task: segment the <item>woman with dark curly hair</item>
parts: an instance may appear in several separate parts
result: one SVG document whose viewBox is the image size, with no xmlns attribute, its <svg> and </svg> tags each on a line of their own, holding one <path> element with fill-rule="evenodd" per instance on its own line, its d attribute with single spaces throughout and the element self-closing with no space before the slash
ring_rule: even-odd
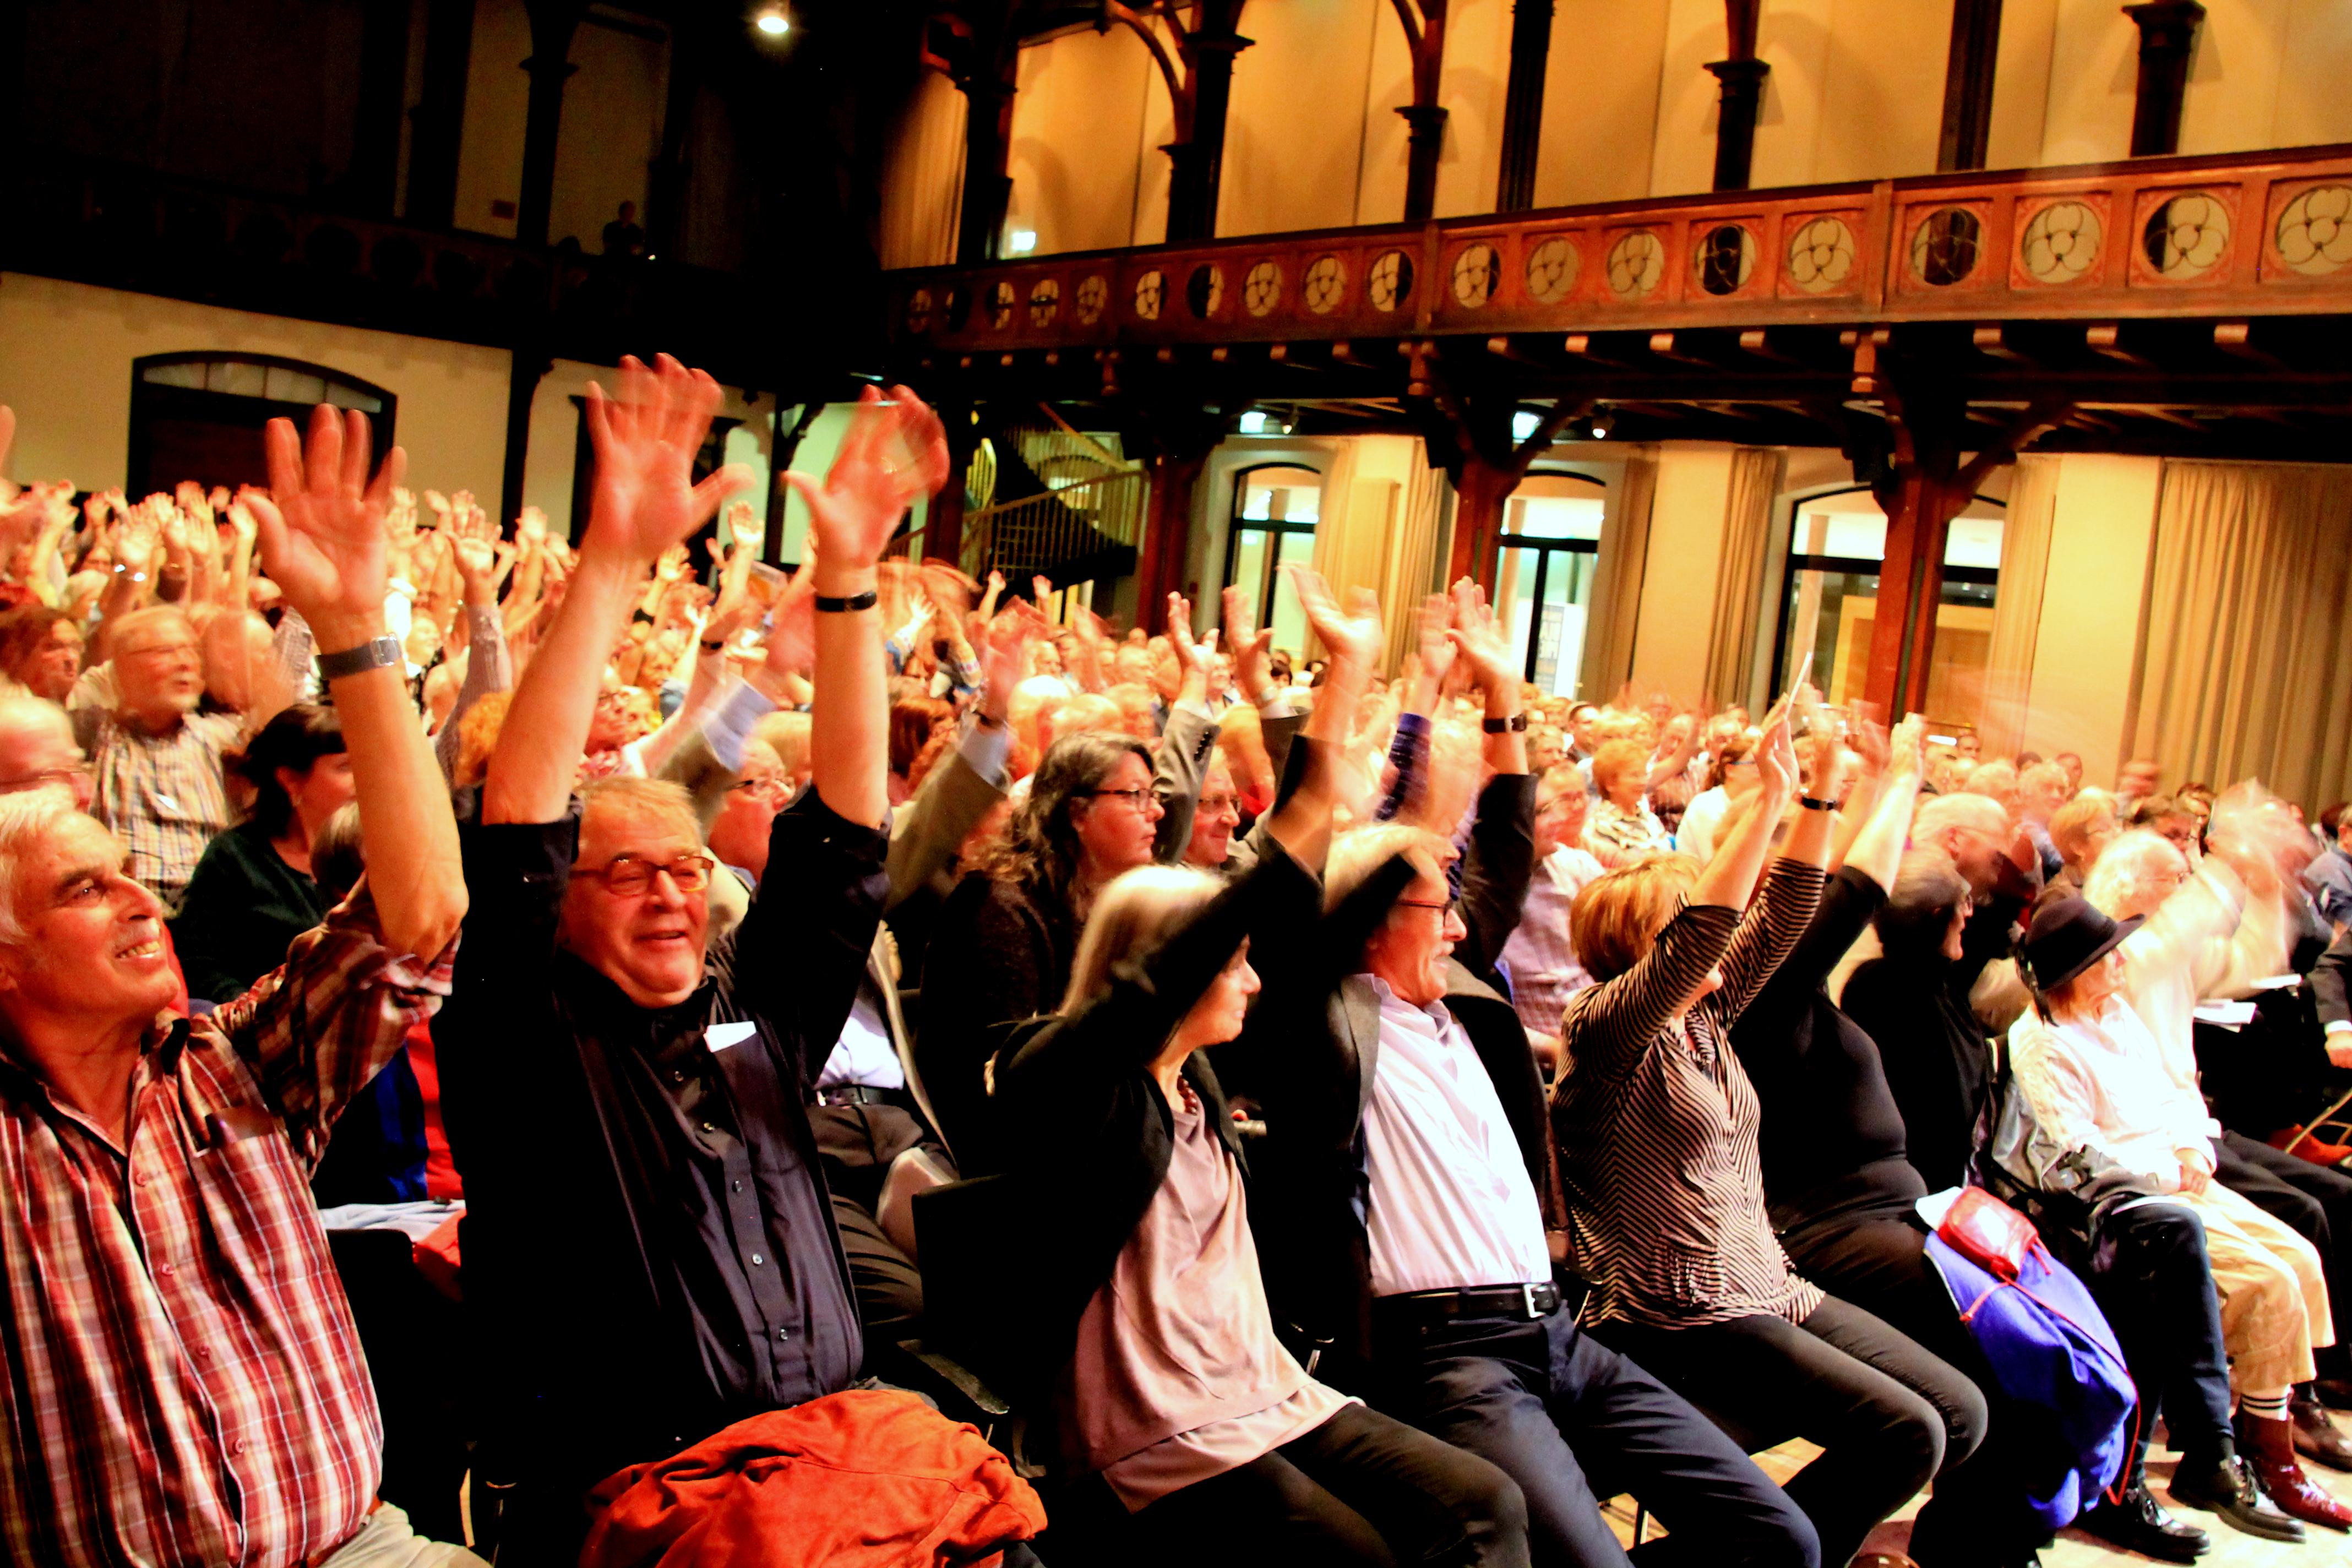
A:
<svg viewBox="0 0 2352 1568">
<path fill-rule="evenodd" d="M 329 906 L 310 874 L 313 836 L 354 795 L 340 719 L 332 708 L 302 703 L 284 710 L 261 728 L 234 768 L 254 790 L 253 806 L 243 822 L 213 839 L 196 866 L 177 915 L 169 923 L 193 997 L 229 1002 L 284 961 L 289 942 L 323 920 Z"/>
<path fill-rule="evenodd" d="M 989 1150 L 986 1064 L 1009 1026 L 1054 1009 L 1067 984 L 1078 936 L 1097 892 L 1120 873 L 1152 862 L 1162 807 L 1154 789 L 1153 755 L 1144 743 L 1122 733 L 1090 731 L 1061 737 L 1048 749 L 1001 839 L 946 900 L 933 933 L 924 979 L 916 1053 L 927 1090 L 966 1174 L 994 1167 Z"/>
</svg>

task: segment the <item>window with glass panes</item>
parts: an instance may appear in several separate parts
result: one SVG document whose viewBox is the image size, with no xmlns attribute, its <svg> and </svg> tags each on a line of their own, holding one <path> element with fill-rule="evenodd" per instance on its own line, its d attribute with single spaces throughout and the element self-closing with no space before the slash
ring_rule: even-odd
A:
<svg viewBox="0 0 2352 1568">
<path fill-rule="evenodd" d="M 1540 470 L 1528 474 L 1507 502 L 1493 600 L 1528 680 L 1551 695 L 1574 696 L 1577 689 L 1606 493 L 1603 481 L 1580 474 Z"/>
<path fill-rule="evenodd" d="M 1270 465 L 1237 471 L 1234 483 L 1234 510 L 1228 536 L 1223 584 L 1242 588 L 1253 608 L 1255 626 L 1274 628 L 1273 647 L 1297 654 L 1305 649 L 1307 629 L 1304 614 L 1282 565 L 1310 565 L 1322 492 L 1322 476 L 1314 469 L 1294 465 Z"/>
</svg>

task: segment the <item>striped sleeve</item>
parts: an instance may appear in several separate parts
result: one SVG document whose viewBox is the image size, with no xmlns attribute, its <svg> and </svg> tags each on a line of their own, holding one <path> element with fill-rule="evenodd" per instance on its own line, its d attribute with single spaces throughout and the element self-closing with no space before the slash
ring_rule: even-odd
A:
<svg viewBox="0 0 2352 1568">
<path fill-rule="evenodd" d="M 1786 858 L 1776 859 L 1767 872 L 1757 898 L 1750 902 L 1722 960 L 1724 985 L 1710 1000 L 1709 1010 L 1727 1032 L 1803 936 L 1819 906 L 1827 878 L 1821 868 Z"/>
<path fill-rule="evenodd" d="M 1563 1089 L 1570 1078 L 1598 1075 L 1622 1079 L 1663 1038 L 1673 1017 L 1689 1005 L 1734 938 L 1738 912 L 1722 905 L 1685 904 L 1660 932 L 1648 954 L 1624 973 L 1576 994 L 1570 1001 L 1561 1026 L 1570 1070 L 1561 1077 Z"/>
</svg>

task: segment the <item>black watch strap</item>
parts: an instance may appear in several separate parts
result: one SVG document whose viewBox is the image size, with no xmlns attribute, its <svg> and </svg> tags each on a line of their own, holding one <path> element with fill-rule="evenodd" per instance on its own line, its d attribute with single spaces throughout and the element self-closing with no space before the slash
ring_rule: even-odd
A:
<svg viewBox="0 0 2352 1568">
<path fill-rule="evenodd" d="M 1528 714 L 1523 710 L 1506 718 L 1489 716 L 1482 719 L 1482 728 L 1486 733 L 1497 734 L 1525 731 L 1528 726 Z"/>
<path fill-rule="evenodd" d="M 819 595 L 814 597 L 814 611 L 821 613 L 853 613 L 873 608 L 878 602 L 878 595 L 876 590 L 869 589 L 855 595 L 836 597 Z"/>
<path fill-rule="evenodd" d="M 1838 805 L 1837 801 L 1810 796 L 1800 796 L 1800 805 L 1808 811 L 1826 812 L 1836 811 Z"/>
<path fill-rule="evenodd" d="M 404 663 L 401 642 L 388 635 L 382 635 L 352 648 L 318 656 L 318 665 L 322 678 L 328 681 L 380 668 L 399 668 Z"/>
</svg>

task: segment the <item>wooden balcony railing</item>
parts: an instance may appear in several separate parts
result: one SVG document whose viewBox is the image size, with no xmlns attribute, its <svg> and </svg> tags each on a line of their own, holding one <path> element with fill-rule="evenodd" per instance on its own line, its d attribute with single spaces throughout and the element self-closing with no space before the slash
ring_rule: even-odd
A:
<svg viewBox="0 0 2352 1568">
<path fill-rule="evenodd" d="M 892 342 L 899 355 L 976 365 L 1009 354 L 1172 351 L 1186 345 L 1928 321 L 2231 317 L 2352 311 L 2352 145 L 1927 177 L 1867 184 L 1742 192 L 1364 228 L 1249 237 L 888 274 Z"/>
</svg>

